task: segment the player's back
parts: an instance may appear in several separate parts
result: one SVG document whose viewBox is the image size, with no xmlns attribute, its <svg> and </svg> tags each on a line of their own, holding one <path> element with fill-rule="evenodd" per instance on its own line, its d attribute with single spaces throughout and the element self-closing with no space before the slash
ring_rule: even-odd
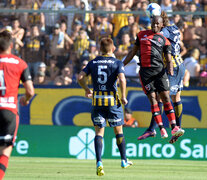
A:
<svg viewBox="0 0 207 180">
<path fill-rule="evenodd" d="M 117 89 L 117 77 L 119 73 L 124 73 L 124 69 L 123 64 L 120 60 L 117 59 L 112 57 L 102 56 L 98 56 L 93 60 L 89 62 L 84 71 L 88 74 L 91 74 L 91 76 L 93 84 L 93 105 L 98 106 L 112 106 L 118 103 L 119 103 Z"/>
<path fill-rule="evenodd" d="M 171 26 L 167 26 L 162 29 L 162 34 L 170 41 L 172 49 L 172 58 L 173 66 L 176 67 L 183 63 L 183 61 L 180 55 L 180 49 L 181 51 L 180 44 L 180 32 L 177 26 L 175 25 L 169 25 Z"/>
<path fill-rule="evenodd" d="M 27 66 L 27 65 L 24 61 L 19 58 L 15 56 L 10 54 L 10 55 L 9 55 L 4 54 L 0 55 L 0 109 L 8 109 L 14 112 L 15 114 L 17 111 L 17 101 L 18 89 L 20 80 L 22 73 Z"/>
<path fill-rule="evenodd" d="M 172 48 L 172 55 L 179 55 L 180 51 L 180 32 L 177 26 L 175 25 L 169 25 L 171 26 L 167 26 L 162 29 L 162 34 L 170 41 Z"/>
</svg>

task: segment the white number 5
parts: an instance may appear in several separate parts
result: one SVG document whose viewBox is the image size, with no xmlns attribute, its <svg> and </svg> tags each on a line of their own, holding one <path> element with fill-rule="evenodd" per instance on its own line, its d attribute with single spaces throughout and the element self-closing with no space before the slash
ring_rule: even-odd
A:
<svg viewBox="0 0 207 180">
<path fill-rule="evenodd" d="M 107 81 L 107 74 L 104 70 L 103 72 L 103 69 L 107 69 L 107 66 L 105 65 L 99 65 L 98 68 L 98 74 L 99 78 L 98 76 L 98 82 L 102 84 L 105 84 Z"/>
</svg>

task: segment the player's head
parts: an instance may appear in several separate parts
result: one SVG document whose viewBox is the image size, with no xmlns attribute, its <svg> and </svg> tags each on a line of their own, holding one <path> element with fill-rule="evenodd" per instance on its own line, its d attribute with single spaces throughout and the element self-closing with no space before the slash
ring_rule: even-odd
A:
<svg viewBox="0 0 207 180">
<path fill-rule="evenodd" d="M 103 54 L 112 53 L 113 53 L 113 52 L 115 49 L 115 47 L 112 39 L 107 37 L 105 37 L 101 39 L 100 42 L 100 50 Z"/>
<path fill-rule="evenodd" d="M 0 33 L 0 53 L 7 51 L 11 46 L 12 42 L 12 38 L 11 33 L 6 30 L 1 32 Z"/>
<path fill-rule="evenodd" d="M 151 28 L 154 33 L 156 33 L 160 32 L 160 31 L 163 26 L 163 20 L 161 16 L 156 16 L 152 17 L 152 19 Z"/>
<path fill-rule="evenodd" d="M 166 12 L 164 11 L 162 11 L 161 14 L 161 16 L 163 20 L 163 26 L 165 27 L 169 25 L 170 23 L 169 24 L 169 19 Z"/>
</svg>

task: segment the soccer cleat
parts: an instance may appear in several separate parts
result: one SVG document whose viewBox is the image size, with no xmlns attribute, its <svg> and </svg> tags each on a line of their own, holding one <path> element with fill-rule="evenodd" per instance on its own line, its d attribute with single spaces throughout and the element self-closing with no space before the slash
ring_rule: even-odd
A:
<svg viewBox="0 0 207 180">
<path fill-rule="evenodd" d="M 142 140 L 150 137 L 155 137 L 156 135 L 156 131 L 155 130 L 153 131 L 146 130 L 143 134 L 144 135 L 142 135 L 137 138 L 138 140 Z"/>
<path fill-rule="evenodd" d="M 101 161 L 98 161 L 97 164 L 97 169 L 96 174 L 99 176 L 103 176 L 104 174 L 103 165 Z"/>
<path fill-rule="evenodd" d="M 162 128 L 160 131 L 161 135 L 161 139 L 162 137 L 163 139 L 168 138 L 168 135 L 166 130 L 164 129 L 166 128 Z"/>
<path fill-rule="evenodd" d="M 178 136 L 172 136 L 169 142 L 171 144 L 175 143 L 178 139 L 180 137 Z"/>
<path fill-rule="evenodd" d="M 122 168 L 126 168 L 133 165 L 133 163 L 127 159 L 127 161 L 123 160 L 121 162 L 121 166 Z"/>
<path fill-rule="evenodd" d="M 174 136 L 179 137 L 183 135 L 185 131 L 177 126 L 175 126 L 173 130 L 171 132 L 172 136 Z"/>
</svg>

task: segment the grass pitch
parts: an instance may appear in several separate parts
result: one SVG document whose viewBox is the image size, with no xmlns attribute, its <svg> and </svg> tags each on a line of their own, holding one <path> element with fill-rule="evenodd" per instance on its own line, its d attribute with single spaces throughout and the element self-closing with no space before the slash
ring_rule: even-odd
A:
<svg viewBox="0 0 207 180">
<path fill-rule="evenodd" d="M 196 161 L 174 160 L 132 160 L 134 164 L 133 166 L 123 170 L 120 166 L 120 160 L 103 159 L 103 163 L 104 167 L 105 175 L 99 178 L 96 174 L 95 164 L 95 160 L 83 160 L 60 158 L 39 158 L 17 157 L 11 157 L 9 163 L 9 167 L 6 172 L 5 180 L 48 180 L 46 179 L 55 180 L 91 180 L 95 179 L 112 180 L 164 180 L 207 180 L 207 161 Z"/>
</svg>

